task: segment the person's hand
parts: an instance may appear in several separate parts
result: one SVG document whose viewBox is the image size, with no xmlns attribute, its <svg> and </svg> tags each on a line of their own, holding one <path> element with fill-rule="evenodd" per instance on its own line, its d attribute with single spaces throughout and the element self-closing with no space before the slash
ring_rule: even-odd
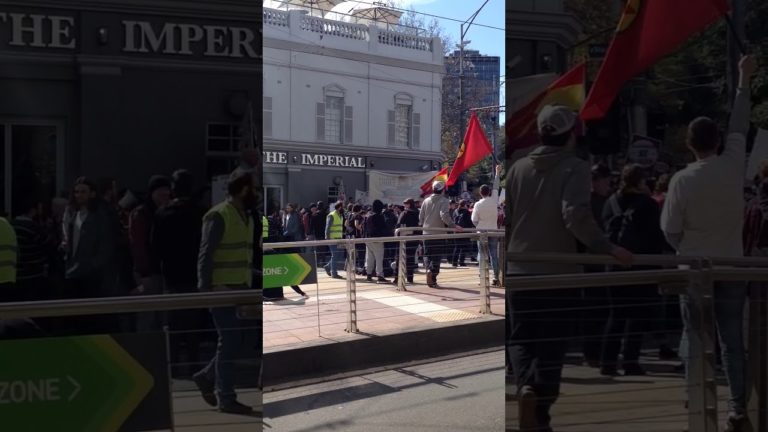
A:
<svg viewBox="0 0 768 432">
<path fill-rule="evenodd" d="M 617 246 L 614 246 L 610 254 L 620 263 L 625 266 L 631 266 L 634 259 L 633 254 L 625 248 Z"/>
<path fill-rule="evenodd" d="M 500 176 L 503 169 L 503 168 L 502 164 L 498 164 L 497 163 L 495 172 L 496 176 Z"/>
<path fill-rule="evenodd" d="M 755 73 L 757 69 L 757 62 L 754 56 L 750 55 L 744 55 L 741 59 L 739 65 L 740 70 L 744 77 L 748 78 L 752 77 Z"/>
<path fill-rule="evenodd" d="M 456 225 L 458 226 L 455 226 L 455 231 L 458 232 L 463 232 L 464 230 L 464 228 L 460 226 Z"/>
</svg>

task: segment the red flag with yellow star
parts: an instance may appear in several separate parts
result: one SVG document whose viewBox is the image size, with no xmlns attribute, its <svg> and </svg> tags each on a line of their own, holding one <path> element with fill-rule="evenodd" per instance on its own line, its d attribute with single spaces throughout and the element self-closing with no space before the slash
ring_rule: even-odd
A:
<svg viewBox="0 0 768 432">
<path fill-rule="evenodd" d="M 603 63 L 582 110 L 581 117 L 584 121 L 601 119 L 606 114 L 623 85 L 635 75 L 646 70 L 660 59 L 674 51 L 692 35 L 702 30 L 729 11 L 729 0 L 628 0 L 614 37 L 608 49 Z"/>
<path fill-rule="evenodd" d="M 457 181 L 461 173 L 462 173 L 480 161 L 492 152 L 491 146 L 484 133 L 476 113 L 472 112 L 464 138 L 449 176 L 446 185 L 450 187 Z"/>
</svg>

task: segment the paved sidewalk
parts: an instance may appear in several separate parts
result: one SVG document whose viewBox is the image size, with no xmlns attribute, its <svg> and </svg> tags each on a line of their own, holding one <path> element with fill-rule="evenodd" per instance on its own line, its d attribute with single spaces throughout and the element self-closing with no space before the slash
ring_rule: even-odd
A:
<svg viewBox="0 0 768 432">
<path fill-rule="evenodd" d="M 595 369 L 567 364 L 564 370 L 560 397 L 553 408 L 553 428 L 559 432 L 681 432 L 687 424 L 687 411 L 684 406 L 685 396 L 685 382 L 682 374 L 672 372 L 674 362 L 660 362 L 647 359 L 644 364 L 649 370 L 648 376 L 613 377 L 604 377 Z M 728 391 L 722 376 L 718 381 L 718 416 L 720 425 L 724 424 L 727 410 L 726 402 Z M 518 416 L 516 401 L 507 401 L 507 432 L 517 432 Z"/>
<path fill-rule="evenodd" d="M 208 406 L 202 399 L 198 391 L 173 391 L 173 401 L 175 432 L 258 432 L 262 430 L 262 419 L 260 415 L 262 408 L 262 395 L 257 389 L 240 389 L 238 392 L 239 400 L 243 403 L 253 407 L 258 413 L 251 416 L 234 415 L 219 413 L 216 409 Z"/>
<path fill-rule="evenodd" d="M 311 297 L 305 301 L 289 287 L 284 288 L 286 301 L 264 302 L 264 351 L 285 350 L 297 345 L 315 342 L 340 341 L 375 335 L 384 332 L 411 329 L 443 322 L 455 322 L 480 318 L 480 290 L 477 264 L 456 268 L 443 264 L 438 281 L 441 288 L 427 288 L 423 267 L 415 276 L 415 284 L 406 285 L 408 292 L 398 292 L 393 284 L 367 283 L 365 277 L 357 276 L 357 309 L 359 334 L 351 334 L 346 332 L 348 310 L 346 280 L 329 278 L 322 269 L 318 273 L 318 285 L 301 286 Z M 492 313 L 500 316 L 504 314 L 504 288 L 493 288 L 491 294 Z M 345 272 L 339 272 L 345 278 Z"/>
</svg>

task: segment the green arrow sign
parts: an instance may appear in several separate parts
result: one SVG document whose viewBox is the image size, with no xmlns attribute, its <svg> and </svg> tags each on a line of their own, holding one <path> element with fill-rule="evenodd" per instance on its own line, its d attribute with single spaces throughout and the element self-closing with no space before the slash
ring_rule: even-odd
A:
<svg viewBox="0 0 768 432">
<path fill-rule="evenodd" d="M 316 282 L 316 275 L 313 270 L 314 266 L 314 256 L 310 254 L 303 254 L 294 253 L 290 254 L 263 255 L 263 288 L 273 288 L 311 283 Z"/>
<path fill-rule="evenodd" d="M 52 431 L 109 432 L 118 431 L 124 423 L 154 386 L 154 378 L 109 335 L 4 341 L 0 343 L 0 417 L 2 424 L 18 431 Z"/>
</svg>

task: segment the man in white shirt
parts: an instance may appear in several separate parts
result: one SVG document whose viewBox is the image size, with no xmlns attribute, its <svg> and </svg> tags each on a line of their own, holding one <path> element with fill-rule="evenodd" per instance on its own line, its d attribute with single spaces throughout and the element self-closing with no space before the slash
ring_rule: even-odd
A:
<svg viewBox="0 0 768 432">
<path fill-rule="evenodd" d="M 481 186 L 480 193 L 483 198 L 475 204 L 472 213 L 471 219 L 476 228 L 483 230 L 492 229 L 498 229 L 499 179 L 502 167 L 501 165 L 497 165 L 492 187 L 485 185 Z M 498 237 L 488 237 L 488 255 L 493 273 L 493 286 L 500 286 L 498 256 Z M 478 241 L 478 251 L 482 246 Z M 480 261 L 480 257 L 478 257 L 478 262 Z"/>
<path fill-rule="evenodd" d="M 751 78 L 757 68 L 756 61 L 750 55 L 741 59 L 739 87 L 732 111 L 727 138 L 719 156 L 722 140 L 717 124 L 709 118 L 701 117 L 690 122 L 687 137 L 687 145 L 697 159 L 672 178 L 661 216 L 661 226 L 669 242 L 681 256 L 720 257 L 742 257 L 743 193 L 745 176 L 746 136 L 749 131 Z M 729 416 L 725 432 L 736 432 L 744 430 L 746 406 L 746 365 L 743 341 L 743 311 L 747 289 L 743 282 L 715 282 L 715 314 L 721 345 L 723 362 L 730 389 Z M 685 327 L 679 355 L 684 359 L 688 356 L 688 337 L 691 300 L 686 294 L 680 298 Z"/>
</svg>

